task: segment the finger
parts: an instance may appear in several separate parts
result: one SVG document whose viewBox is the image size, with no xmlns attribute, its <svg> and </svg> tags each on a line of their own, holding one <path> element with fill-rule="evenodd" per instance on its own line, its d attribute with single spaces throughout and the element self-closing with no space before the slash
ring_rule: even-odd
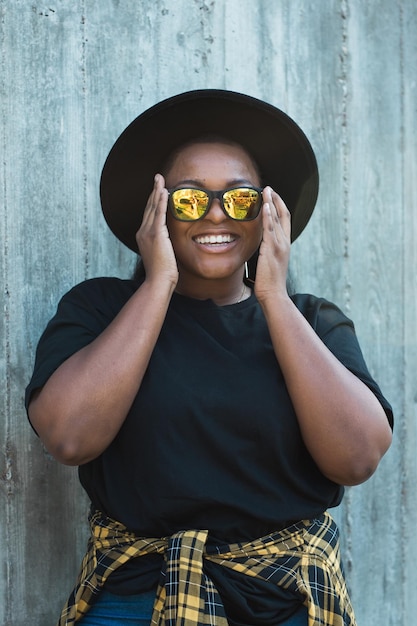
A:
<svg viewBox="0 0 417 626">
<path fill-rule="evenodd" d="M 144 210 L 142 222 L 142 225 L 145 225 L 149 220 L 149 218 L 152 213 L 154 209 L 155 201 L 155 197 L 157 186 L 157 180 L 155 176 L 154 184 L 153 188 L 149 196 L 145 207 Z"/>
<path fill-rule="evenodd" d="M 275 240 L 280 236 L 282 230 L 281 227 L 278 212 L 275 206 L 274 201 L 272 195 L 272 191 L 270 187 L 266 187 L 263 191 L 263 198 L 264 202 L 263 209 L 263 217 L 264 239 L 268 232 Z"/>
<path fill-rule="evenodd" d="M 156 176 L 155 203 L 155 219 L 159 220 L 161 224 L 166 224 L 166 219 L 168 204 L 168 192 L 165 186 L 165 182 L 164 178 L 161 174 L 157 174 Z"/>
<path fill-rule="evenodd" d="M 290 238 L 291 234 L 291 214 L 282 198 L 271 188 L 269 188 L 269 193 L 271 205 L 275 208 L 275 212 L 277 217 L 277 222 L 278 222 L 286 237 Z"/>
<path fill-rule="evenodd" d="M 159 174 L 156 174 L 155 176 L 153 189 L 148 199 L 144 212 L 142 223 L 145 226 L 154 222 L 158 212 L 160 214 L 162 208 L 164 216 L 166 212 L 167 198 L 167 192 L 164 186 L 165 182 L 163 177 Z"/>
</svg>

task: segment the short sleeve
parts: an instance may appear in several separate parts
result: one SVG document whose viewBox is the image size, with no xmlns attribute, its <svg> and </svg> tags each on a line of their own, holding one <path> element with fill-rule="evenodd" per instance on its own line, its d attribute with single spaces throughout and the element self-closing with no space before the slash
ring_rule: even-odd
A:
<svg viewBox="0 0 417 626">
<path fill-rule="evenodd" d="M 324 299 L 304 294 L 299 294 L 293 297 L 294 302 L 320 338 L 341 363 L 363 382 L 375 395 L 384 409 L 391 427 L 393 427 L 393 414 L 391 405 L 385 397 L 376 381 L 372 378 L 365 361 L 356 334 L 353 322 L 334 304 Z"/>
<path fill-rule="evenodd" d="M 124 281 L 114 278 L 99 278 L 86 281 L 74 287 L 60 300 L 54 317 L 50 320 L 39 341 L 36 352 L 33 374 L 25 394 L 25 405 L 27 410 L 32 395 L 35 390 L 42 387 L 53 373 L 65 360 L 90 343 L 108 326 L 134 291 L 136 287 L 133 281 Z"/>
</svg>

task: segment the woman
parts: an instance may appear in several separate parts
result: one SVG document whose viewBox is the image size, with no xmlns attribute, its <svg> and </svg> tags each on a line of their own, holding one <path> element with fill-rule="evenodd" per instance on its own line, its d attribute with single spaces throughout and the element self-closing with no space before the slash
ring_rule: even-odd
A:
<svg viewBox="0 0 417 626">
<path fill-rule="evenodd" d="M 30 421 L 49 451 L 61 462 L 80 466 L 80 479 L 91 500 L 92 536 L 77 585 L 63 610 L 59 624 L 190 624 L 294 626 L 319 624 L 348 625 L 356 624 L 340 564 L 337 529 L 326 509 L 340 503 L 344 485 L 357 485 L 371 476 L 391 442 L 392 409 L 367 370 L 350 321 L 333 304 L 309 295 L 289 295 L 286 284 L 291 241 L 304 229 L 314 207 L 318 185 L 316 162 L 309 142 L 297 125 L 278 109 L 242 94 L 204 89 L 168 99 L 139 116 L 118 139 L 105 164 L 101 185 L 103 212 L 114 233 L 131 248 L 140 251 L 141 263 L 135 280 L 95 279 L 77 286 L 64 297 L 39 343 L 33 378 L 26 392 Z"/>
</svg>

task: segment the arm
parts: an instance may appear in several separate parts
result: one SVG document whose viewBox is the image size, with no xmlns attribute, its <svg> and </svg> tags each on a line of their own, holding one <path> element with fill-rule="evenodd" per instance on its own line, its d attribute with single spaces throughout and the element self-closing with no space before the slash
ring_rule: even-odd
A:
<svg viewBox="0 0 417 626">
<path fill-rule="evenodd" d="M 147 272 L 146 280 L 130 299 L 108 327 L 91 343 L 67 359 L 52 375 L 42 389 L 35 393 L 29 406 L 29 415 L 32 423 L 46 447 L 58 460 L 66 464 L 79 465 L 97 457 L 112 441 L 121 427 L 139 388 L 164 320 L 169 303 L 177 281 L 177 269 L 174 255 L 165 224 L 167 197 L 163 178 L 158 176 L 146 208 L 142 225 L 137 236 Z"/>
<path fill-rule="evenodd" d="M 325 476 L 340 484 L 351 485 L 363 482 L 374 472 L 379 462 L 391 443 L 391 429 L 384 411 L 374 394 L 329 351 L 288 296 L 285 285 L 290 247 L 290 214 L 279 196 L 267 188 L 264 192 L 265 203 L 263 209 L 264 231 L 258 262 L 255 291 L 266 317 L 276 355 L 281 367 L 297 416 L 304 441 L 310 453 Z"/>
</svg>

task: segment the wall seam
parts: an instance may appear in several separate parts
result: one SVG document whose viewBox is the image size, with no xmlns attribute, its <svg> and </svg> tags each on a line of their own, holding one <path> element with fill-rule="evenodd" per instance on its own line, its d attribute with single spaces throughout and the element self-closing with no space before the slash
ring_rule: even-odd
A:
<svg viewBox="0 0 417 626">
<path fill-rule="evenodd" d="M 400 534 L 401 576 L 401 587 L 402 591 L 401 606 L 401 619 L 400 623 L 406 626 L 408 622 L 406 618 L 406 599 L 407 571 L 406 564 L 408 560 L 407 555 L 407 481 L 407 454 L 402 454 L 399 459 L 401 480 L 400 499 L 400 520 L 401 530 Z M 405 133 L 404 129 L 405 119 L 405 96 L 404 39 L 405 35 L 404 20 L 404 11 L 403 0 L 399 0 L 399 55 L 400 77 L 400 150 L 401 176 L 401 188 L 402 226 L 404 233 L 405 189 Z M 402 368 L 403 388 L 401 413 L 402 421 L 400 432 L 400 439 L 404 444 L 407 440 L 407 431 L 406 410 L 407 397 L 406 390 L 407 386 L 406 373 L 407 364 L 406 359 L 407 321 L 406 306 L 402 310 Z M 406 299 L 406 246 L 403 246 L 401 281 L 401 287 L 404 300 Z"/>
<path fill-rule="evenodd" d="M 85 0 L 81 0 L 81 70 L 82 92 L 81 112 L 82 118 L 81 122 L 82 132 L 82 157 L 82 171 L 81 175 L 82 179 L 82 194 L 83 216 L 83 255 L 84 279 L 89 278 L 90 268 L 89 243 L 88 208 L 87 175 L 87 155 L 88 151 L 87 122 L 87 77 L 86 48 L 87 44 L 86 29 L 86 4 Z"/>
<path fill-rule="evenodd" d="M 349 263 L 349 159 L 348 118 L 348 98 L 349 94 L 348 77 L 348 65 L 349 43 L 348 22 L 350 13 L 348 0 L 341 0 L 340 11 L 342 23 L 342 43 L 340 55 L 341 65 L 342 109 L 342 122 L 341 126 L 342 150 L 342 191 L 343 195 L 342 202 L 344 232 L 343 237 L 344 283 L 344 309 L 348 313 L 351 307 L 351 288 Z M 344 507 L 343 522 L 344 526 L 343 533 L 343 557 L 348 579 L 352 576 L 353 564 L 353 546 L 352 542 L 353 526 L 352 520 L 353 508 L 353 498 L 351 489 L 346 489 L 343 503 Z"/>
<path fill-rule="evenodd" d="M 3 311 L 4 345 L 5 371 L 4 400 L 5 409 L 4 422 L 5 433 L 4 452 L 4 469 L 0 478 L 3 484 L 6 501 L 5 506 L 6 525 L 5 532 L 6 539 L 5 554 L 5 577 L 6 581 L 4 616 L 8 624 L 12 618 L 13 576 L 13 562 L 11 532 L 12 525 L 10 497 L 12 493 L 13 468 L 10 454 L 11 442 L 10 428 L 11 424 L 11 382 L 10 378 L 11 368 L 10 323 L 10 295 L 9 272 L 10 265 L 9 232 L 7 193 L 6 132 L 7 108 L 7 99 L 3 97 L 1 106 L 2 118 L 2 139 L 3 157 L 2 161 L 3 175 L 3 220 L 4 230 L 3 253 L 4 262 L 3 281 L 3 292 L 4 296 Z M 1 40 L 1 64 L 2 70 L 1 89 L 3 94 L 7 93 L 6 74 L 5 18 L 6 8 L 2 1 L 1 14 L 2 35 Z"/>
</svg>

